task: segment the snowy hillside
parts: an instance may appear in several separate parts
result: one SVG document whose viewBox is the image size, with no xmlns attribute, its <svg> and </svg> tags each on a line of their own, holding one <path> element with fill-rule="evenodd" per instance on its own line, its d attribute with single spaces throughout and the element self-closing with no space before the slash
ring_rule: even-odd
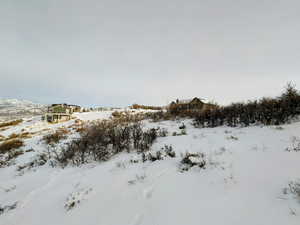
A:
<svg viewBox="0 0 300 225">
<path fill-rule="evenodd" d="M 300 225 L 300 196 L 296 195 L 300 176 L 300 150 L 300 122 L 279 126 L 255 126 L 244 128 L 233 128 L 225 127 L 200 129 L 193 127 L 190 120 L 182 120 L 155 122 L 143 121 L 144 128 L 160 127 L 168 130 L 168 135 L 157 139 L 150 151 L 154 156 L 157 151 L 164 153 L 159 160 L 143 161 L 141 154 L 135 152 L 118 154 L 106 162 L 86 164 L 80 167 L 68 166 L 64 169 L 50 166 L 49 162 L 45 164 L 38 163 L 37 154 L 47 151 L 47 146 L 42 140 L 43 136 L 62 127 L 71 131 L 68 138 L 65 142 L 78 136 L 74 129 L 75 120 L 89 121 L 99 119 L 108 119 L 111 112 L 75 113 L 76 119 L 58 124 L 47 124 L 36 117 L 26 120 L 22 123 L 0 132 L 0 137 L 7 138 L 13 133 L 27 132 L 32 135 L 24 140 L 23 153 L 15 159 L 13 163 L 0 169 L 0 225 L 83 225 L 201 225 L 261 225 L 265 224 L 280 225 L 284 224 L 293 225 Z M 186 152 L 191 153 L 190 164 L 185 163 Z M 174 157 L 165 153 L 169 147 L 175 152 Z M 185 133 L 180 129 L 185 124 Z M 205 165 L 199 166 L 204 161 Z"/>
<path fill-rule="evenodd" d="M 45 106 L 41 104 L 37 104 L 26 100 L 10 99 L 0 99 L 0 120 L 22 118 L 27 116 L 38 115 L 42 114 L 45 110 Z"/>
</svg>

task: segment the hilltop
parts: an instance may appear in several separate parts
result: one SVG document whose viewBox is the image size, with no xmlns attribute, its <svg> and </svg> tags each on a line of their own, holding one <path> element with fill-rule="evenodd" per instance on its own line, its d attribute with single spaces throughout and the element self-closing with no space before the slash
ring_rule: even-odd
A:
<svg viewBox="0 0 300 225">
<path fill-rule="evenodd" d="M 46 106 L 42 104 L 34 103 L 30 101 L 26 100 L 10 99 L 0 99 L 0 121 L 2 120 L 15 119 L 20 119 L 25 117 L 29 117 L 35 115 L 41 115 L 46 110 Z"/>
</svg>

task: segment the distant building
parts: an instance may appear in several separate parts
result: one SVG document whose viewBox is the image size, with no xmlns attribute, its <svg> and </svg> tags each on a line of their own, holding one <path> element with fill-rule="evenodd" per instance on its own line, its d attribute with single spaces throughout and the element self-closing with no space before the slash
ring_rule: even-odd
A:
<svg viewBox="0 0 300 225">
<path fill-rule="evenodd" d="M 70 105 L 63 103 L 65 104 L 53 104 L 47 108 L 47 113 L 41 118 L 44 120 L 48 122 L 53 122 L 51 123 L 60 122 L 66 121 L 71 119 L 71 115 L 75 112 L 79 112 L 81 111 L 81 107 L 76 105 Z"/>
<path fill-rule="evenodd" d="M 171 103 L 168 108 L 171 113 L 174 113 L 182 111 L 198 111 L 202 110 L 205 105 L 205 103 L 200 99 L 196 97 L 192 99 L 182 100 L 177 99 L 176 101 L 171 102 Z"/>
</svg>

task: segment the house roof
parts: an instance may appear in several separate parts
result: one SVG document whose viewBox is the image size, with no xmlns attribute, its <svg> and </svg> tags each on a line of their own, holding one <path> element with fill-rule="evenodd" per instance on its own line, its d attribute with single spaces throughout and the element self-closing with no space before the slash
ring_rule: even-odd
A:
<svg viewBox="0 0 300 225">
<path fill-rule="evenodd" d="M 177 100 L 172 102 L 171 104 L 188 104 L 192 102 L 192 101 L 196 99 L 200 101 L 202 101 L 204 100 L 196 97 L 195 98 L 187 99 Z"/>
</svg>

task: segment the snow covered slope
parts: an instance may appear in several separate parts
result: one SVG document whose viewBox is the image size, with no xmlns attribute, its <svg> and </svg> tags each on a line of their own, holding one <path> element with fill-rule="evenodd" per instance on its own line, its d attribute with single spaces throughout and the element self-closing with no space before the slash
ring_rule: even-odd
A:
<svg viewBox="0 0 300 225">
<path fill-rule="evenodd" d="M 45 106 L 43 105 L 34 103 L 26 100 L 8 99 L 0 99 L 0 120 L 9 119 L 11 119 L 22 118 L 26 116 L 38 115 L 42 114 L 45 110 Z"/>
<path fill-rule="evenodd" d="M 189 120 L 154 122 L 144 121 L 145 127 L 157 127 L 166 128 L 169 132 L 168 137 L 160 137 L 152 147 L 151 153 L 171 145 L 176 154 L 174 158 L 166 157 L 162 160 L 142 162 L 141 155 L 134 153 L 123 153 L 106 162 L 89 164 L 81 167 L 53 168 L 47 164 L 19 171 L 17 167 L 33 160 L 38 152 L 45 151 L 46 147 L 40 140 L 48 132 L 63 126 L 68 128 L 75 120 L 59 124 L 50 125 L 35 118 L 0 133 L 4 136 L 23 130 L 41 132 L 26 141 L 26 149 L 35 149 L 18 157 L 15 165 L 0 169 L 0 225 L 54 225 L 58 224 L 69 225 L 196 225 L 202 224 L 217 225 L 263 225 L 267 224 L 278 225 L 300 225 L 300 202 L 289 190 L 289 183 L 300 178 L 300 152 L 285 150 L 294 148 L 300 136 L 300 122 L 279 127 L 271 126 L 240 128 L 223 127 L 207 129 L 194 128 Z M 203 153 L 207 164 L 204 168 L 192 167 L 187 171 L 181 171 L 182 156 L 185 152 Z M 108 118 L 107 112 L 76 114 L 81 119 L 88 120 Z M 180 127 L 183 122 L 186 126 L 186 135 L 173 136 L 173 132 L 180 133 Z"/>
</svg>

